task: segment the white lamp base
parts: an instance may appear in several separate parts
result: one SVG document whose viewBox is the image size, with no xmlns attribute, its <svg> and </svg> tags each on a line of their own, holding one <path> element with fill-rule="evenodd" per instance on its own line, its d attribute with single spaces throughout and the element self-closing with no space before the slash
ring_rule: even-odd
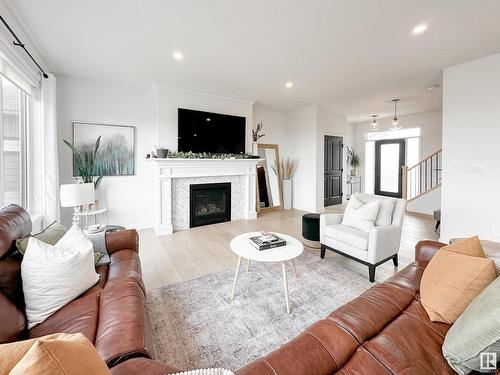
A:
<svg viewBox="0 0 500 375">
<path fill-rule="evenodd" d="M 81 206 L 76 206 L 74 207 L 73 220 L 73 225 L 79 225 L 80 219 L 79 213 L 81 212 Z"/>
</svg>

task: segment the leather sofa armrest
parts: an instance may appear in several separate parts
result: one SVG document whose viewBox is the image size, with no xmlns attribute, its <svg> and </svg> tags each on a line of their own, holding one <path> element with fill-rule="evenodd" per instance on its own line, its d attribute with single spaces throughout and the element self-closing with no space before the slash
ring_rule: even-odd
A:
<svg viewBox="0 0 500 375">
<path fill-rule="evenodd" d="M 442 247 L 447 244 L 436 241 L 424 240 L 417 243 L 415 249 L 415 261 L 430 261 L 434 254 Z"/>
<path fill-rule="evenodd" d="M 110 255 L 120 250 L 129 249 L 137 252 L 139 251 L 138 244 L 139 237 L 137 231 L 134 229 L 127 230 L 108 233 L 106 233 L 106 244 L 107 250 Z"/>
</svg>

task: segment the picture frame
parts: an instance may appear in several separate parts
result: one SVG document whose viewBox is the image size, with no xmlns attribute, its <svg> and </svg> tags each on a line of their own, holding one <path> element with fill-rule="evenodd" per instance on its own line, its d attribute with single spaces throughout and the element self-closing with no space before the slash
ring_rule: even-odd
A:
<svg viewBox="0 0 500 375">
<path fill-rule="evenodd" d="M 103 176 L 133 176 L 136 172 L 136 130 L 134 126 L 125 125 L 107 124 L 84 121 L 72 121 L 72 137 L 73 145 L 79 150 L 93 149 L 98 137 L 101 136 L 100 146 L 97 155 L 97 167 Z M 73 177 L 77 176 L 74 160 L 73 155 Z"/>
</svg>

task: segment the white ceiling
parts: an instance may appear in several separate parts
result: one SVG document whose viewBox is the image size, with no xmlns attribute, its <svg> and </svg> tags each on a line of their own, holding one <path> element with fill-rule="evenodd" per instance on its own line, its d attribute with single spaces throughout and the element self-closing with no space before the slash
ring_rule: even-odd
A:
<svg viewBox="0 0 500 375">
<path fill-rule="evenodd" d="M 52 72 L 109 81 L 148 83 L 156 80 L 206 91 L 254 99 L 265 105 L 289 110 L 311 103 L 320 103 L 348 116 L 354 122 L 365 120 L 373 113 L 389 117 L 393 109 L 389 99 L 400 97 L 400 114 L 406 114 L 441 109 L 441 90 L 426 91 L 428 85 L 441 82 L 443 68 L 500 51 L 500 0 L 211 0 L 6 0 L 13 11 L 28 28 Z M 430 26 L 425 33 L 417 36 L 411 34 L 414 25 L 426 23 Z M 182 51 L 185 59 L 180 63 L 171 57 L 174 50 Z M 295 83 L 290 91 L 283 86 L 288 79 Z"/>
</svg>

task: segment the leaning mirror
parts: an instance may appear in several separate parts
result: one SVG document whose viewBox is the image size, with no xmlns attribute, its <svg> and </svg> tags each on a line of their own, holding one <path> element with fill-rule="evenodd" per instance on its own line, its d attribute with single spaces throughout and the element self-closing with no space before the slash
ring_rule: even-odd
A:
<svg viewBox="0 0 500 375">
<path fill-rule="evenodd" d="M 279 152 L 278 145 L 272 144 L 258 144 L 258 156 L 262 159 L 257 165 L 257 210 L 262 212 L 282 209 L 282 191 L 281 176 L 279 176 L 279 171 L 273 167 L 279 165 Z"/>
</svg>

